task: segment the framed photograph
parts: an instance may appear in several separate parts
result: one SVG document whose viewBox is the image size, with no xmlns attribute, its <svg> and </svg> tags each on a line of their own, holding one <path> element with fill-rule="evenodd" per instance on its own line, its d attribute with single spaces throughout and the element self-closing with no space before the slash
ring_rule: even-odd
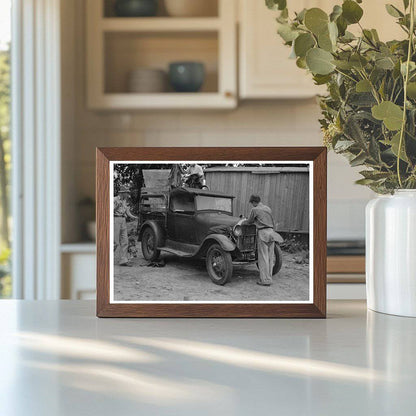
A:
<svg viewBox="0 0 416 416">
<path fill-rule="evenodd" d="M 327 151 L 325 147 L 159 148 L 97 148 L 97 317 L 264 317 L 324 318 L 326 314 L 326 165 Z"/>
</svg>

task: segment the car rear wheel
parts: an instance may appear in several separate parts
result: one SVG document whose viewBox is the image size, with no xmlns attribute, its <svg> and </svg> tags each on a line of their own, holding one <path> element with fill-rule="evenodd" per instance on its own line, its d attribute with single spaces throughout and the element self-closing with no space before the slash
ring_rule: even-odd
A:
<svg viewBox="0 0 416 416">
<path fill-rule="evenodd" d="M 157 249 L 157 237 L 155 232 L 152 228 L 148 227 L 143 231 L 141 242 L 142 251 L 144 258 L 149 261 L 156 261 L 160 255 L 160 250 Z"/>
<path fill-rule="evenodd" d="M 274 264 L 273 268 L 272 273 L 273 276 L 277 274 L 281 269 L 282 265 L 282 252 L 280 246 L 276 243 L 275 242 L 274 249 Z M 258 269 L 258 262 L 256 262 L 257 267 Z"/>
<path fill-rule="evenodd" d="M 212 281 L 216 284 L 220 285 L 224 285 L 227 281 L 231 279 L 233 268 L 231 254 L 222 249 L 219 244 L 213 244 L 208 250 L 206 258 L 206 267 L 209 275 Z"/>
</svg>

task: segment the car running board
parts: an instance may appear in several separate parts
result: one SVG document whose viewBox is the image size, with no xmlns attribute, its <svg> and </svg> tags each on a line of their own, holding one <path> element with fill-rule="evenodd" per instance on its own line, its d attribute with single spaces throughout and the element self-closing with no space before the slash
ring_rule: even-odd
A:
<svg viewBox="0 0 416 416">
<path fill-rule="evenodd" d="M 194 256 L 194 254 L 190 253 L 189 253 L 175 249 L 168 247 L 160 247 L 159 250 L 170 253 L 176 255 L 180 257 L 189 257 L 189 258 Z"/>
<path fill-rule="evenodd" d="M 197 254 L 199 250 L 199 246 L 191 244 L 174 241 L 170 240 L 171 239 L 166 239 L 164 246 L 158 248 L 162 251 L 165 251 L 171 253 L 180 257 L 185 257 L 189 258 L 193 257 Z"/>
</svg>

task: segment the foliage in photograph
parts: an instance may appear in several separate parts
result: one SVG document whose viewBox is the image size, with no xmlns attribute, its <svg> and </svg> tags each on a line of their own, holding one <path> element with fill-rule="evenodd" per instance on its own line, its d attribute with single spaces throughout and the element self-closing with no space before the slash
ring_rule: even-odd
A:
<svg viewBox="0 0 416 416">
<path fill-rule="evenodd" d="M 364 13 L 360 0 L 346 0 L 334 6 L 330 14 L 319 8 L 303 9 L 290 18 L 286 0 L 266 0 L 266 4 L 270 9 L 279 11 L 277 32 L 286 44 L 292 48 L 291 57 L 296 59 L 297 66 L 310 72 L 316 85 L 326 85 L 328 94 L 319 97 L 322 114 L 321 125 L 327 147 L 346 157 L 352 166 L 366 166 L 360 173 L 364 177 L 356 182 L 367 187 L 380 194 L 392 193 L 399 188 L 416 189 L 416 74 L 414 28 L 414 0 L 403 0 L 402 9 L 380 2 L 379 7 L 385 7 L 394 20 L 384 24 L 398 24 L 404 33 L 404 40 L 381 41 L 375 29 L 363 27 L 360 23 Z M 348 30 L 351 25 L 357 25 L 358 36 Z"/>
</svg>

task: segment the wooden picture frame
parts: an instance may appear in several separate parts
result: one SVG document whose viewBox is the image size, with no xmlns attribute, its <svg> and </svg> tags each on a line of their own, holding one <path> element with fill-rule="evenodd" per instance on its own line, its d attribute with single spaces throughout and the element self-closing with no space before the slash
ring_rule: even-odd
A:
<svg viewBox="0 0 416 416">
<path fill-rule="evenodd" d="M 147 147 L 143 148 L 97 148 L 96 157 L 97 269 L 97 298 L 96 311 L 98 317 L 178 317 L 253 318 L 326 318 L 326 253 L 327 197 L 326 193 L 327 179 L 327 149 L 323 147 L 238 147 L 231 148 L 221 147 L 176 147 L 172 148 Z M 313 279 L 312 297 L 310 303 L 188 303 L 184 302 L 170 303 L 110 303 L 110 250 L 113 250 L 113 245 L 110 241 L 110 174 L 110 163 L 117 161 L 180 161 L 182 160 L 205 161 L 280 161 L 284 162 L 297 161 L 310 162 L 314 195 L 309 196 L 313 207 L 311 243 L 313 248 L 311 272 Z"/>
</svg>

